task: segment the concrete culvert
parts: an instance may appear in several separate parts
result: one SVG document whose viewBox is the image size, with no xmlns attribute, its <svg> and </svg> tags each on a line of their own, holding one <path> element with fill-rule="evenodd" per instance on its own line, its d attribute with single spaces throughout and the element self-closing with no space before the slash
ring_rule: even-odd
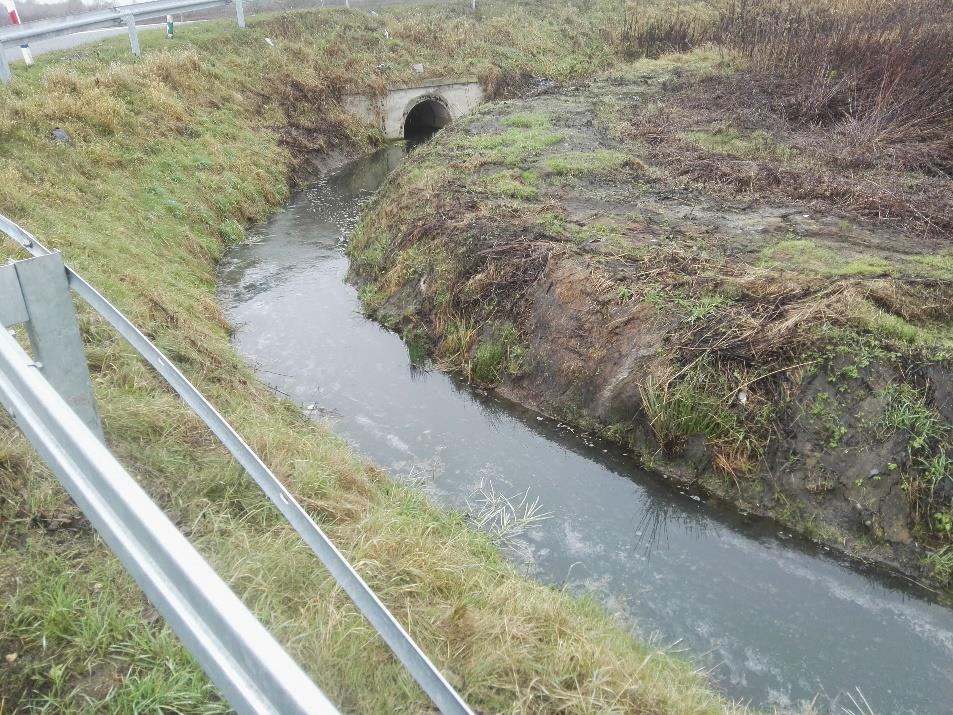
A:
<svg viewBox="0 0 953 715">
<path fill-rule="evenodd" d="M 452 118 L 446 105 L 438 99 L 432 98 L 427 98 L 417 104 L 408 112 L 404 122 L 404 137 L 409 139 L 424 138 L 429 136 L 450 123 Z"/>
</svg>

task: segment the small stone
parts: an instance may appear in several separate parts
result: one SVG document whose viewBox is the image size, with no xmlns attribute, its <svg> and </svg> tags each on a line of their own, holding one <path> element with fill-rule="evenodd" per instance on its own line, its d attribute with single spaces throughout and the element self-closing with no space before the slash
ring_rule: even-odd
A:
<svg viewBox="0 0 953 715">
<path fill-rule="evenodd" d="M 739 392 L 737 397 L 738 401 L 741 405 L 745 405 L 748 400 L 748 393 L 743 390 Z"/>
<path fill-rule="evenodd" d="M 12 652 L 5 655 L 5 660 L 7 663 L 12 665 L 16 661 L 18 657 L 18 653 Z"/>
<path fill-rule="evenodd" d="M 263 39 L 265 43 L 272 47 L 274 47 L 274 41 L 270 38 L 267 37 Z"/>
<path fill-rule="evenodd" d="M 66 144 L 72 143 L 72 137 L 66 131 L 58 127 L 53 129 L 51 136 L 52 140 L 57 143 Z"/>
<path fill-rule="evenodd" d="M 413 70 L 418 74 L 422 74 L 424 71 L 424 65 L 420 63 L 418 63 L 413 65 Z"/>
<path fill-rule="evenodd" d="M 874 468 L 869 471 L 869 476 L 872 477 L 876 476 L 880 474 L 880 470 L 876 468 Z"/>
</svg>

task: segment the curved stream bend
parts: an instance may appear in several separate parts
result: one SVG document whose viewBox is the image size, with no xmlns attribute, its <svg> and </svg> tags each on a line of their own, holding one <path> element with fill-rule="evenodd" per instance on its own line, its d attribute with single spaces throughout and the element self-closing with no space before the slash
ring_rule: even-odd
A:
<svg viewBox="0 0 953 715">
<path fill-rule="evenodd" d="M 316 416 L 330 416 L 336 429 L 365 454 L 397 475 L 423 475 L 436 500 L 458 508 L 482 481 L 509 496 L 529 490 L 552 516 L 528 533 L 525 560 L 538 579 L 598 594 L 608 607 L 637 623 L 640 633 L 687 650 L 728 694 L 762 706 L 796 707 L 816 696 L 819 709 L 845 713 L 856 709 L 848 696 L 859 689 L 876 713 L 949 713 L 953 697 L 953 613 L 876 574 L 865 574 L 778 532 L 765 522 L 751 522 L 677 491 L 633 467 L 630 461 L 606 445 L 590 444 L 537 416 L 476 393 L 443 374 L 412 363 L 400 338 L 363 317 L 355 289 L 343 281 L 348 265 L 340 247 L 375 190 L 407 152 L 403 145 L 394 145 L 348 165 L 298 194 L 286 210 L 252 232 L 251 240 L 231 252 L 221 267 L 221 296 L 236 330 L 236 348 L 255 365 L 262 380 L 288 395 Z"/>
</svg>

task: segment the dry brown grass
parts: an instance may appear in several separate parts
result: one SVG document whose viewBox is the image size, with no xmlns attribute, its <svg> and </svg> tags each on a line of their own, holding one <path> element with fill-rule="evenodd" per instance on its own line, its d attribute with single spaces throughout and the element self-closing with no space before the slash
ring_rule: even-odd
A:
<svg viewBox="0 0 953 715">
<path fill-rule="evenodd" d="M 723 12 L 719 40 L 748 59 L 754 70 L 795 80 L 777 108 L 788 118 L 810 125 L 830 126 L 837 136 L 845 163 L 871 164 L 871 155 L 898 168 L 950 175 L 953 170 L 953 145 L 949 139 L 953 113 L 953 4 L 945 0 L 875 0 L 866 3 L 853 0 L 773 0 L 766 2 L 731 0 Z"/>
</svg>

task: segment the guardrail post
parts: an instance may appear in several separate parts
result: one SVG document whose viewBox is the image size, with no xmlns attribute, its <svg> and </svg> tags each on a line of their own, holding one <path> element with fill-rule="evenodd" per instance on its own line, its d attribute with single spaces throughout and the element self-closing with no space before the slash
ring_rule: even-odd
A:
<svg viewBox="0 0 953 715">
<path fill-rule="evenodd" d="M 69 285 L 79 297 L 110 324 L 169 384 L 204 422 L 252 478 L 324 565 L 412 676 L 444 715 L 473 715 L 472 711 L 452 686 L 421 650 L 347 560 L 282 483 L 206 399 L 164 355 L 123 315 L 80 276 L 66 267 Z M 0 234 L 6 234 L 34 256 L 45 256 L 52 253 L 33 236 L 0 213 Z M 2 358 L 3 335 L 0 331 L 0 358 Z M 0 293 L 0 308 L 8 305 Z"/>
<path fill-rule="evenodd" d="M 125 16 L 128 29 L 132 54 L 137 57 L 141 56 L 141 50 L 137 31 L 135 17 L 131 13 Z"/>
<path fill-rule="evenodd" d="M 0 329 L 0 402 L 101 536 L 233 708 L 240 713 L 280 713 L 284 715 L 338 715 L 335 707 L 218 575 L 40 373 L 33 360 L 6 331 Z"/>
<path fill-rule="evenodd" d="M 11 70 L 6 55 L 6 47 L 0 42 L 0 83 L 7 84 L 11 82 L 12 78 Z"/>
<path fill-rule="evenodd" d="M 237 23 L 240 28 L 245 28 L 246 26 L 243 7 L 243 0 L 235 0 L 236 13 L 237 19 Z"/>
<path fill-rule="evenodd" d="M 59 252 L 16 262 L 0 267 L 0 323 L 5 327 L 19 323 L 25 323 L 37 366 L 43 375 L 100 440 L 104 439 L 80 333 L 70 293 L 65 266 Z"/>
</svg>

